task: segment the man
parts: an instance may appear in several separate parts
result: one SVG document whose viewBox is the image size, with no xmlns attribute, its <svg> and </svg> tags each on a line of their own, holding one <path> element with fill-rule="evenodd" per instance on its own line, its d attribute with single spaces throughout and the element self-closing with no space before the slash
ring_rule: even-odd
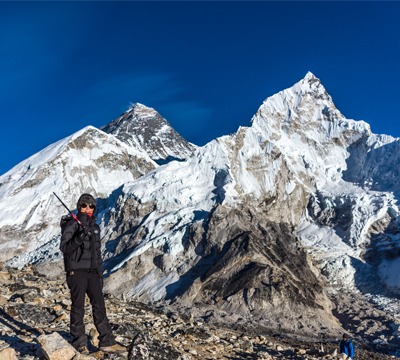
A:
<svg viewBox="0 0 400 360">
<path fill-rule="evenodd" d="M 93 196 L 89 194 L 82 194 L 77 203 L 77 218 L 81 224 L 75 219 L 71 217 L 65 225 L 62 230 L 60 249 L 64 256 L 64 262 L 67 280 L 67 284 L 70 291 L 72 302 L 70 316 L 70 332 L 73 337 L 73 346 L 81 353 L 88 354 L 87 339 L 85 332 L 84 318 L 85 296 L 88 295 L 92 308 L 94 323 L 99 334 L 99 349 L 106 352 L 121 352 L 126 351 L 126 348 L 119 345 L 116 342 L 106 314 L 105 302 L 102 290 L 103 286 L 102 276 L 103 272 L 101 253 L 100 228 L 96 223 L 94 215 L 96 207 L 96 202 Z"/>
<path fill-rule="evenodd" d="M 342 355 L 342 359 L 353 359 L 354 357 L 354 346 L 352 342 L 349 338 L 347 334 L 343 334 L 343 338 L 340 343 L 340 354 Z"/>
</svg>

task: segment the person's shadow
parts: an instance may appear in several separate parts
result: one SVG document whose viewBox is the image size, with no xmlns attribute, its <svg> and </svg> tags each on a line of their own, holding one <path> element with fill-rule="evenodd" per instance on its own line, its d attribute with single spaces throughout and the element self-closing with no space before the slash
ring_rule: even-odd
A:
<svg viewBox="0 0 400 360">
<path fill-rule="evenodd" d="M 19 335 L 27 336 L 28 337 L 32 336 L 34 338 L 38 337 L 43 334 L 39 330 L 32 327 L 26 324 L 15 319 L 11 316 L 6 313 L 1 307 L 0 309 L 0 321 L 3 325 L 11 330 L 15 335 L 0 335 L 0 341 L 3 341 L 9 344 L 11 348 L 12 348 L 18 352 L 23 356 L 36 355 L 40 351 L 40 347 L 38 343 L 34 341 L 30 342 L 23 340 Z M 70 341 L 70 334 L 64 331 L 57 331 L 65 340 Z"/>
</svg>

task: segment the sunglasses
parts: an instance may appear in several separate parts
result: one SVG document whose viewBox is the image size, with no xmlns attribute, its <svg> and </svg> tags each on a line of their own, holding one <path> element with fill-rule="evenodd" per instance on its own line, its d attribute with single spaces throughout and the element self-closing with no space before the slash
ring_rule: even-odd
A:
<svg viewBox="0 0 400 360">
<path fill-rule="evenodd" d="M 87 206 L 91 209 L 94 209 L 95 207 L 94 205 L 90 204 L 82 203 L 80 206 L 80 208 L 86 208 Z"/>
</svg>

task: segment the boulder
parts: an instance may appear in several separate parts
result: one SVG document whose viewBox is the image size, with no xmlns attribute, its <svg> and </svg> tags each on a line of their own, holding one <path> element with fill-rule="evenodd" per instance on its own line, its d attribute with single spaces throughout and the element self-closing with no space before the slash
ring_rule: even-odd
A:
<svg viewBox="0 0 400 360">
<path fill-rule="evenodd" d="M 0 351 L 0 359 L 3 360 L 18 360 L 16 353 L 16 351 L 12 348 L 9 347 L 1 350 Z"/>
<path fill-rule="evenodd" d="M 41 347 L 43 354 L 47 360 L 72 360 L 78 352 L 59 334 L 55 332 L 49 335 L 42 335 L 38 337 L 38 341 Z"/>
</svg>

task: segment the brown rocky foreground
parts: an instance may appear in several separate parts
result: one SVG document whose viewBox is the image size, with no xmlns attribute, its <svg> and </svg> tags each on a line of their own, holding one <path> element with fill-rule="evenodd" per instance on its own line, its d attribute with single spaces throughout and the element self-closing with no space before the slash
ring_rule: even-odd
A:
<svg viewBox="0 0 400 360">
<path fill-rule="evenodd" d="M 228 360 L 245 359 L 309 359 L 339 359 L 337 339 L 323 339 L 312 341 L 301 340 L 295 337 L 289 337 L 284 334 L 257 334 L 244 332 L 208 324 L 204 320 L 182 315 L 166 309 L 156 308 L 132 301 L 123 301 L 112 296 L 106 296 L 109 317 L 118 341 L 127 347 L 126 354 L 107 354 L 97 350 L 97 334 L 92 322 L 89 302 L 86 314 L 87 331 L 90 341 L 91 355 L 78 354 L 69 344 L 70 338 L 68 331 L 70 301 L 68 289 L 62 279 L 50 280 L 38 274 L 32 268 L 26 267 L 20 271 L 3 269 L 0 273 L 0 360 L 7 360 L 47 360 L 134 359 L 175 360 L 206 359 L 224 359 Z M 365 344 L 358 342 L 355 338 L 357 360 L 391 359 L 395 356 L 374 351 Z"/>
</svg>

